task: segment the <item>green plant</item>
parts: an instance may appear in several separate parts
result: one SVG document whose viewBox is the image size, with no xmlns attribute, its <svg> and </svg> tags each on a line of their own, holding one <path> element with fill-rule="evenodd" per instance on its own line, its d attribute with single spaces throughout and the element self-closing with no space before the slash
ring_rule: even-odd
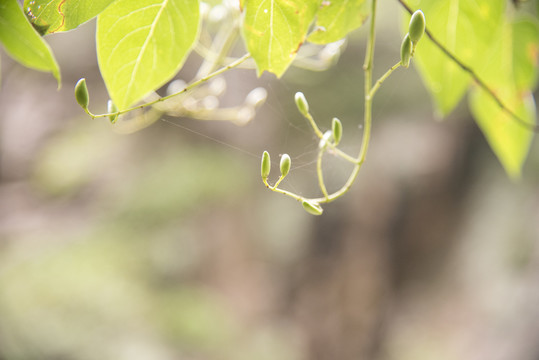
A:
<svg viewBox="0 0 539 360">
<path fill-rule="evenodd" d="M 333 63 L 339 51 L 317 52 L 306 57 L 297 53 L 300 48 L 338 49 L 340 41 L 370 18 L 364 69 L 364 95 L 363 137 L 357 157 L 350 155 L 337 148 L 344 132 L 339 119 L 333 119 L 330 130 L 323 132 L 312 117 L 305 95 L 298 91 L 295 99 L 300 113 L 307 119 L 318 139 L 317 176 L 322 197 L 306 198 L 278 187 L 289 171 L 290 159 L 288 155 L 282 157 L 281 175 L 274 185 L 268 183 L 270 159 L 266 151 L 262 158 L 262 179 L 267 188 L 298 200 L 309 213 L 322 214 L 320 204 L 335 200 L 347 192 L 354 182 L 367 155 L 372 125 L 372 100 L 382 84 L 399 66 L 408 67 L 412 57 L 434 101 L 436 111 L 442 116 L 448 115 L 468 92 L 471 111 L 494 152 L 510 177 L 518 179 L 535 131 L 535 105 L 531 92 L 536 87 L 539 28 L 537 19 L 504 0 L 477 0 L 472 2 L 452 0 L 413 0 L 415 12 L 405 0 L 395 0 L 411 17 L 410 21 L 404 14 L 405 34 L 401 48 L 401 59 L 373 82 L 377 0 L 230 0 L 202 2 L 198 0 L 25 0 L 22 10 L 15 0 L 3 0 L 0 4 L 0 40 L 7 52 L 24 65 L 54 74 L 60 85 L 60 71 L 52 53 L 42 36 L 73 29 L 97 15 L 96 43 L 100 69 L 111 98 L 105 114 L 93 114 L 88 107 L 88 96 L 84 81 L 77 84 L 75 98 L 91 118 L 107 118 L 118 127 L 133 122 L 137 130 L 154 122 L 165 114 L 203 119 L 228 120 L 240 125 L 249 121 L 266 96 L 262 89 L 254 89 L 242 105 L 225 109 L 205 104 L 208 98 L 220 95 L 225 90 L 219 75 L 235 67 L 255 68 L 259 75 L 266 71 L 280 77 L 293 63 L 323 70 Z M 325 153 L 340 157 L 354 165 L 351 174 L 339 190 L 328 194 L 322 171 L 322 161 Z M 154 91 L 173 79 L 193 49 L 203 60 L 196 76 L 189 84 L 176 80 L 167 85 L 167 96 L 158 96 Z M 244 54 L 238 54 L 241 41 L 245 49 Z"/>
</svg>

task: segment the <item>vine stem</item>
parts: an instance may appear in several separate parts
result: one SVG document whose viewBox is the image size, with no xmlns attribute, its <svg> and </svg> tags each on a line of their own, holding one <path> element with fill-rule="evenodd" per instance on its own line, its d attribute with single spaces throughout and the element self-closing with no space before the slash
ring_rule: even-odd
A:
<svg viewBox="0 0 539 360">
<path fill-rule="evenodd" d="M 330 143 L 329 142 L 327 146 L 331 149 L 327 152 L 333 153 L 338 156 L 349 162 L 353 164 L 355 164 L 359 161 L 357 159 L 349 155 L 335 146 L 334 144 Z"/>
<path fill-rule="evenodd" d="M 435 46 L 439 48 L 446 56 L 472 77 L 479 87 L 485 91 L 496 103 L 501 109 L 521 126 L 533 132 L 539 132 L 539 125 L 532 124 L 519 117 L 516 113 L 506 106 L 498 96 L 495 91 L 490 88 L 475 72 L 472 68 L 465 64 L 456 57 L 456 55 L 451 52 L 431 33 L 427 27 L 425 29 L 425 33 Z M 405 2 L 404 0 L 397 0 L 402 6 L 407 11 L 412 15 L 414 11 Z"/>
<path fill-rule="evenodd" d="M 290 197 L 294 199 L 299 202 L 301 202 L 305 200 L 306 199 L 301 196 L 297 195 L 289 191 L 279 188 L 277 188 L 277 186 L 280 182 L 280 178 L 273 187 L 268 183 L 267 179 L 263 179 L 263 181 L 266 187 L 273 191 Z"/>
<path fill-rule="evenodd" d="M 317 173 L 319 184 L 320 189 L 322 193 L 326 199 L 329 197 L 326 186 L 325 185 L 323 177 L 322 163 L 323 155 L 324 155 L 325 149 L 320 149 L 318 153 L 317 164 Z"/>
<path fill-rule="evenodd" d="M 370 140 L 372 123 L 372 105 L 373 93 L 371 93 L 373 88 L 372 84 L 373 66 L 375 40 L 376 10 L 377 0 L 372 0 L 371 18 L 369 34 L 366 53 L 363 67 L 365 75 L 364 82 L 364 129 L 361 147 L 357 159 L 354 159 L 354 167 L 349 177 L 344 185 L 340 189 L 329 195 L 324 194 L 324 197 L 307 199 L 299 197 L 297 195 L 286 192 L 285 194 L 295 198 L 300 201 L 304 200 L 319 203 L 328 203 L 342 196 L 349 191 L 352 185 L 355 181 L 358 175 L 362 165 L 366 157 Z M 394 71 L 390 69 L 377 83 L 381 83 Z"/>
<path fill-rule="evenodd" d="M 217 76 L 231 69 L 236 67 L 242 63 L 250 57 L 249 52 L 241 57 L 229 64 L 199 79 L 191 83 L 181 90 L 167 96 L 161 97 L 152 101 L 139 105 L 123 110 L 111 113 L 101 114 L 96 115 L 92 113 L 87 109 L 85 110 L 87 114 L 93 118 L 115 117 L 129 112 L 147 107 L 169 99 L 184 93 L 216 76 Z"/>
<path fill-rule="evenodd" d="M 331 151 L 331 153 L 342 158 L 343 159 L 354 164 L 355 164 L 359 161 L 357 159 L 351 156 L 337 147 L 331 141 L 326 141 L 324 146 L 329 148 Z M 323 139 L 324 135 L 314 120 L 311 114 L 308 111 L 304 116 L 308 121 L 319 140 Z"/>
<path fill-rule="evenodd" d="M 328 203 L 342 196 L 349 191 L 356 179 L 367 154 L 371 134 L 372 118 L 372 99 L 376 91 L 384 81 L 399 65 L 398 63 L 390 69 L 377 81 L 373 88 L 372 82 L 375 36 L 375 25 L 377 0 L 372 0 L 371 5 L 372 6 L 370 27 L 366 53 L 363 67 L 365 75 L 364 84 L 364 129 L 361 147 L 357 158 L 354 158 L 340 150 L 332 144 L 328 142 L 327 146 L 339 156 L 355 164 L 352 172 L 344 185 L 339 189 L 331 194 L 328 194 L 323 180 L 322 167 L 322 158 L 325 148 L 319 151 L 317 162 L 317 172 L 320 188 L 324 196 L 319 198 L 307 198 L 276 187 L 280 182 L 280 178 L 274 186 L 268 184 L 267 179 L 263 179 L 265 185 L 271 190 L 293 198 L 300 202 L 306 201 L 317 203 Z M 308 112 L 305 116 L 308 120 L 317 136 L 322 139 L 323 135 L 311 116 Z"/>
<path fill-rule="evenodd" d="M 321 139 L 323 138 L 323 134 L 314 120 L 312 116 L 308 111 L 304 116 L 309 122 L 315 133 L 319 139 Z"/>
<path fill-rule="evenodd" d="M 383 83 L 395 70 L 401 66 L 401 62 L 400 61 L 394 65 L 379 78 L 371 89 L 369 93 L 370 97 L 373 98 L 375 94 Z"/>
<path fill-rule="evenodd" d="M 274 186 L 270 186 L 265 179 L 264 182 L 267 187 L 274 191 L 285 195 L 291 197 L 300 202 L 305 201 L 319 204 L 331 202 L 342 196 L 349 191 L 355 181 L 366 158 L 370 141 L 372 124 L 372 105 L 374 96 L 386 79 L 396 70 L 402 65 L 400 60 L 389 69 L 373 84 L 373 66 L 376 31 L 376 10 L 377 0 L 372 0 L 371 20 L 366 53 L 363 67 L 364 71 L 364 129 L 361 146 L 357 159 L 342 151 L 329 141 L 319 150 L 317 161 L 317 175 L 320 189 L 324 197 L 312 198 L 307 198 L 282 189 L 276 188 L 281 179 L 278 180 Z M 322 163 L 323 154 L 327 151 L 332 152 L 336 155 L 354 164 L 352 171 L 345 183 L 341 188 L 330 194 L 328 194 L 323 178 Z M 311 115 L 308 113 L 303 115 L 308 119 L 310 124 L 318 138 L 323 142 L 323 135 Z"/>
</svg>

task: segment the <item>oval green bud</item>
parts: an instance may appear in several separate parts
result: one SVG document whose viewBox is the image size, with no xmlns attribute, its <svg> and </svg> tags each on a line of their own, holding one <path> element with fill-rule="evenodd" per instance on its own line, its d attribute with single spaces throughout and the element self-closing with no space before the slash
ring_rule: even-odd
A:
<svg viewBox="0 0 539 360">
<path fill-rule="evenodd" d="M 338 145 L 342 137 L 342 125 L 341 121 L 337 118 L 336 117 L 332 119 L 332 131 L 335 145 Z"/>
<path fill-rule="evenodd" d="M 287 154 L 283 154 L 281 158 L 280 165 L 281 176 L 284 178 L 289 172 L 291 165 L 291 160 L 289 155 Z"/>
<path fill-rule="evenodd" d="M 89 95 L 87 87 L 85 78 L 81 78 L 77 83 L 74 91 L 76 100 L 81 107 L 86 110 L 88 109 L 89 101 Z"/>
<path fill-rule="evenodd" d="M 298 109 L 302 115 L 306 116 L 309 112 L 309 106 L 307 101 L 303 93 L 298 91 L 295 95 L 295 102 Z"/>
<path fill-rule="evenodd" d="M 108 114 L 109 113 L 114 113 L 118 112 L 118 108 L 117 107 L 112 100 L 108 100 L 107 107 Z M 109 120 L 110 118 L 111 123 L 115 123 L 118 117 L 118 114 L 114 115 L 109 115 Z"/>
<path fill-rule="evenodd" d="M 302 203 L 304 210 L 313 215 L 321 215 L 323 212 L 323 210 L 319 204 L 317 203 L 304 200 Z"/>
<path fill-rule="evenodd" d="M 409 34 L 406 34 L 402 42 L 401 47 L 401 65 L 405 67 L 406 68 L 408 68 L 410 61 L 412 53 L 412 42 L 410 38 Z"/>
<path fill-rule="evenodd" d="M 267 179 L 270 173 L 271 167 L 270 154 L 266 151 L 264 151 L 262 156 L 261 165 L 261 176 L 263 180 Z"/>
<path fill-rule="evenodd" d="M 426 22 L 424 14 L 421 10 L 418 10 L 413 13 L 409 24 L 409 28 L 408 32 L 411 40 L 414 45 L 420 40 L 423 35 L 425 31 Z"/>
</svg>

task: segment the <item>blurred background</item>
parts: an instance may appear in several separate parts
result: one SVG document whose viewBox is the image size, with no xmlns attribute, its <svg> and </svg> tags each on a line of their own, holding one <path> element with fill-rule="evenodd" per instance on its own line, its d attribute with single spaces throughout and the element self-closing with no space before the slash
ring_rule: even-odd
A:
<svg viewBox="0 0 539 360">
<path fill-rule="evenodd" d="M 220 103 L 227 106 L 241 105 L 251 89 L 262 86 L 269 96 L 252 121 L 241 127 L 230 123 L 167 117 L 147 128 L 129 135 L 117 133 L 107 120 L 88 118 L 76 103 L 71 89 L 79 78 L 87 77 L 93 111 L 104 113 L 108 97 L 96 62 L 93 21 L 74 31 L 47 37 L 59 61 L 63 79 L 61 91 L 52 76 L 23 68 L 1 52 L 0 127 L 0 360 L 175 360 L 274 359 L 285 360 L 414 359 L 539 360 L 539 143 L 533 144 L 519 183 L 508 179 L 470 115 L 465 101 L 443 123 L 433 115 L 431 102 L 414 69 L 397 70 L 375 97 L 373 134 L 367 161 L 350 193 L 326 207 L 323 217 L 309 216 L 297 202 L 266 190 L 260 179 L 260 154 L 268 149 L 274 162 L 272 181 L 277 178 L 279 154 L 288 153 L 292 158 L 292 170 L 282 187 L 309 196 L 319 196 L 315 167 L 317 142 L 306 121 L 299 114 L 292 99 L 296 91 L 304 91 L 320 128 L 329 129 L 332 116 L 340 118 L 344 125 L 343 149 L 356 154 L 362 135 L 363 62 L 366 28 L 354 33 L 336 65 L 323 73 L 291 67 L 280 81 L 267 74 L 257 79 L 255 71 L 237 69 L 226 73 L 227 90 Z M 374 69 L 378 76 L 399 59 L 401 8 L 381 5 Z M 325 157 L 328 190 L 340 188 L 351 169 L 337 158 Z M 189 80 L 196 72 L 201 60 L 194 54 L 177 77 Z"/>
</svg>

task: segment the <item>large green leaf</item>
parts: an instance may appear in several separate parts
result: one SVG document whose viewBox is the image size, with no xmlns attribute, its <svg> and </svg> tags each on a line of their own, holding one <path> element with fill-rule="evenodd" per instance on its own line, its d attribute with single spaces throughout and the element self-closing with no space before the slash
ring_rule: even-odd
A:
<svg viewBox="0 0 539 360">
<path fill-rule="evenodd" d="M 37 30 L 42 34 L 54 33 L 73 29 L 96 16 L 115 0 L 24 0 L 24 7 L 26 14 Z"/>
<path fill-rule="evenodd" d="M 518 90 L 530 90 L 536 87 L 537 79 L 537 67 L 539 52 L 539 28 L 537 18 L 529 17 L 524 17 L 517 20 L 513 25 L 513 59 L 514 65 L 513 67 L 516 85 Z"/>
<path fill-rule="evenodd" d="M 369 6 L 370 2 L 365 0 L 334 0 L 323 2 L 321 8 L 317 14 L 317 22 L 316 20 L 317 29 L 307 38 L 311 42 L 321 44 L 325 44 L 339 40 L 345 37 L 348 33 L 362 25 L 369 15 Z"/>
<path fill-rule="evenodd" d="M 42 71 L 51 72 L 60 84 L 60 74 L 58 65 L 50 48 L 47 44 L 33 28 L 26 18 L 22 10 L 19 6 L 16 0 L 0 0 L 0 41 L 11 56 L 24 65 L 31 68 Z"/>
<path fill-rule="evenodd" d="M 505 0 L 420 0 L 414 2 L 414 8 L 422 9 L 425 14 L 427 26 L 434 36 L 450 51 L 466 64 L 475 70 L 481 69 L 488 60 L 488 52 L 501 30 L 501 25 L 505 9 Z M 418 45 L 415 58 L 421 75 L 427 87 L 434 99 L 437 109 L 441 115 L 445 115 L 452 111 L 464 95 L 470 83 L 470 77 L 430 41 L 425 37 Z M 407 27 L 409 17 L 404 21 Z"/>
<path fill-rule="evenodd" d="M 530 91 L 516 81 L 516 75 L 528 64 L 529 58 L 521 55 L 517 56 L 513 55 L 522 53 L 524 44 L 529 44 L 529 42 L 515 42 L 513 33 L 521 30 L 521 24 L 516 23 L 514 27 L 505 23 L 503 34 L 499 38 L 490 55 L 490 60 L 482 70 L 480 75 L 506 106 L 518 115 L 520 119 L 530 124 L 535 124 L 535 103 Z M 479 88 L 474 88 L 471 93 L 470 100 L 471 109 L 475 119 L 493 150 L 509 175 L 514 178 L 518 178 L 521 173 L 521 169 L 528 152 L 533 135 L 532 131 L 524 127 L 500 108 L 496 102 L 483 90 Z"/>
<path fill-rule="evenodd" d="M 99 66 L 111 98 L 120 110 L 125 109 L 168 81 L 178 72 L 190 51 L 198 35 L 199 21 L 199 0 L 117 0 L 98 16 L 97 27 L 97 47 Z"/>
<path fill-rule="evenodd" d="M 279 76 L 283 74 L 293 60 L 299 48 L 305 40 L 307 32 L 320 6 L 320 0 L 246 0 L 244 6 L 244 16 L 243 33 L 247 48 L 255 61 L 259 75 L 266 70 Z"/>
<path fill-rule="evenodd" d="M 495 101 L 482 90 L 478 89 L 473 89 L 470 95 L 470 105 L 475 119 L 491 147 L 506 171 L 513 178 L 519 178 L 521 174 L 521 169 L 528 152 L 531 141 L 533 136 L 533 132 L 516 123 L 514 119 L 502 111 Z M 535 105 L 533 98 L 529 92 L 519 94 L 516 89 L 512 88 L 503 92 L 503 97 L 505 104 L 512 108 L 520 118 L 530 123 L 534 123 L 536 114 Z"/>
</svg>

